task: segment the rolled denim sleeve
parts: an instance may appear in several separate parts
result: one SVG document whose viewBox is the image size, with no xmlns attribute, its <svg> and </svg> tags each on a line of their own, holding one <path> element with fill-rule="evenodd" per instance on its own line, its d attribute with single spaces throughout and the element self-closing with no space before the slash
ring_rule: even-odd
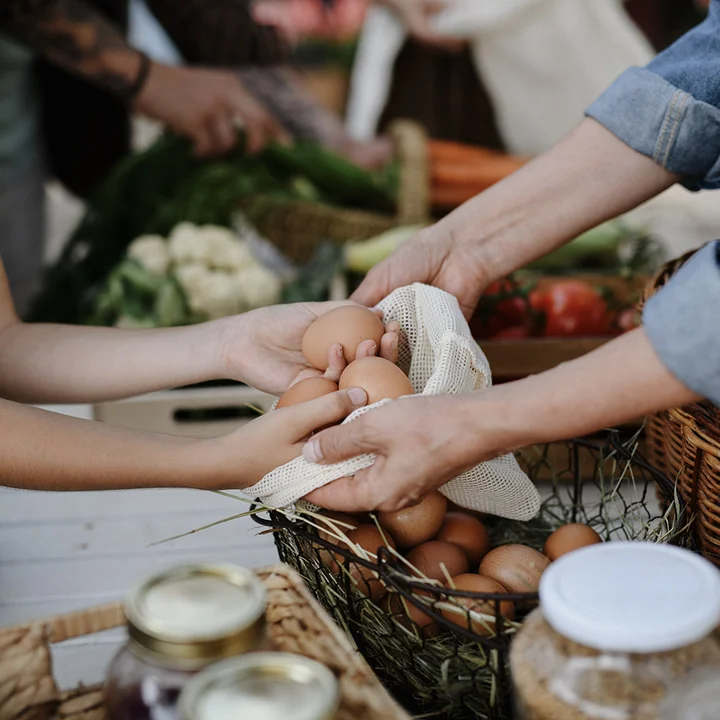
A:
<svg viewBox="0 0 720 720">
<path fill-rule="evenodd" d="M 720 0 L 712 0 L 707 19 L 652 60 L 645 68 L 630 68 L 591 105 L 586 114 L 600 123 L 629 146 L 647 156 L 671 172 L 685 176 L 684 184 L 691 190 L 720 188 Z"/>
<path fill-rule="evenodd" d="M 646 305 L 643 314 L 643 324 L 652 345 L 660 360 L 674 376 L 690 389 L 720 406 L 720 241 L 715 241 L 697 252 Z"/>
</svg>

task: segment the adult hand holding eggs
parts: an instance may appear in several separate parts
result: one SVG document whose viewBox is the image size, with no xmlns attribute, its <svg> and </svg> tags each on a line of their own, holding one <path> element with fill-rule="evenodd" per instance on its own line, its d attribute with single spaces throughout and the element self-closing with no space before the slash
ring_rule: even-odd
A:
<svg viewBox="0 0 720 720">
<path fill-rule="evenodd" d="M 307 461 L 328 464 L 338 462 L 366 453 L 376 453 L 375 463 L 368 468 L 359 471 L 351 478 L 341 478 L 311 493 L 306 499 L 325 508 L 347 512 L 370 510 L 395 511 L 418 501 L 430 491 L 439 487 L 481 461 L 500 454 L 499 450 L 481 440 L 490 438 L 478 428 L 475 397 L 471 395 L 424 396 L 418 395 L 400 399 L 367 413 L 350 423 L 328 429 L 314 436 L 305 447 L 303 454 Z"/>
<path fill-rule="evenodd" d="M 348 302 L 328 302 L 324 303 L 301 303 L 266 307 L 238 316 L 209 323 L 220 340 L 216 354 L 224 376 L 237 379 L 271 394 L 280 395 L 292 385 L 305 378 L 325 376 L 337 382 L 347 364 L 340 337 L 333 337 L 326 347 L 327 366 L 317 368 L 303 355 L 302 342 L 307 330 L 315 321 L 340 308 L 357 308 L 368 314 L 366 309 Z M 356 347 L 356 358 L 377 355 L 396 363 L 399 332 L 398 323 L 391 323 L 381 331 L 379 339 L 365 339 Z M 383 327 L 377 314 L 379 328 Z"/>
</svg>

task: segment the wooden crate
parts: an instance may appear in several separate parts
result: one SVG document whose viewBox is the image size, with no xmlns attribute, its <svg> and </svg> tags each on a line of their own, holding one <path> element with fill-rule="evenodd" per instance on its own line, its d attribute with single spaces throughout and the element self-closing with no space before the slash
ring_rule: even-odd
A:
<svg viewBox="0 0 720 720">
<path fill-rule="evenodd" d="M 96 404 L 93 409 L 94 419 L 112 425 L 131 429 L 161 433 L 207 437 L 216 437 L 233 431 L 257 417 L 255 407 L 265 412 L 269 411 L 276 397 L 240 384 L 216 387 L 180 389 L 155 393 L 119 401 Z"/>
</svg>

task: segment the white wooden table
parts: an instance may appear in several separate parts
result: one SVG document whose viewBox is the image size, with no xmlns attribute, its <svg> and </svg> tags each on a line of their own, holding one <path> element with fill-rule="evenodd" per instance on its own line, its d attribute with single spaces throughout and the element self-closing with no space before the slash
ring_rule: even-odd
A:
<svg viewBox="0 0 720 720">
<path fill-rule="evenodd" d="M 258 536 L 259 528 L 251 519 L 241 519 L 180 539 L 154 546 L 152 544 L 244 511 L 247 505 L 205 491 L 176 489 L 66 493 L 50 493 L 0 488 L 0 627 L 120 599 L 133 584 L 159 569 L 183 562 L 206 561 L 226 561 L 252 567 L 270 564 L 278 559 L 270 536 Z M 56 674 L 66 688 L 80 681 L 96 682 L 102 679 L 109 659 L 123 640 L 122 632 L 113 631 L 100 636 L 66 643 L 56 656 Z M 80 417 L 91 417 L 90 407 L 51 408 Z"/>
</svg>

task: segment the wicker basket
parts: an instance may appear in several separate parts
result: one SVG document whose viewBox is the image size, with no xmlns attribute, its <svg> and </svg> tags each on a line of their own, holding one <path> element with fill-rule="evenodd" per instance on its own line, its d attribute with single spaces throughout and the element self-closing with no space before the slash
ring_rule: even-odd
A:
<svg viewBox="0 0 720 720">
<path fill-rule="evenodd" d="M 676 479 L 678 491 L 686 504 L 692 520 L 695 540 L 702 553 L 716 565 L 720 565 L 720 410 L 709 402 L 700 402 L 658 413 L 648 418 L 646 429 L 648 459 L 672 479 Z M 648 299 L 663 287 L 677 270 L 694 255 L 693 251 L 667 263 L 647 286 L 640 309 Z"/>
<path fill-rule="evenodd" d="M 426 134 L 422 127 L 410 121 L 397 121 L 391 129 L 401 167 L 397 211 L 394 216 L 319 204 L 314 202 L 288 201 L 271 197 L 248 197 L 241 200 L 238 206 L 262 235 L 275 244 L 294 263 L 303 264 L 309 261 L 318 243 L 325 241 L 341 244 L 350 241 L 367 239 L 400 225 L 425 224 L 429 218 L 429 175 Z"/>
<path fill-rule="evenodd" d="M 102 687 L 81 688 L 72 692 L 60 693 L 53 677 L 49 645 L 124 625 L 122 604 L 113 604 L 0 631 L 0 720 L 43 720 L 55 717 L 65 720 L 105 720 Z M 281 651 L 305 655 L 328 666 L 339 678 L 342 700 L 337 720 L 410 720 L 408 716 L 387 693 L 364 661 L 311 595 L 296 572 L 284 564 L 257 571 L 269 591 L 267 615 L 269 633 L 276 648 Z"/>
</svg>

